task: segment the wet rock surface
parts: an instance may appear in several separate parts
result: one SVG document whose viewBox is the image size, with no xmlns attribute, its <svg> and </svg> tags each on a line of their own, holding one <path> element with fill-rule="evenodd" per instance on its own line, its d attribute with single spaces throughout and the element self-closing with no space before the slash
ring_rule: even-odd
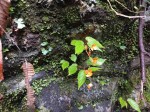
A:
<svg viewBox="0 0 150 112">
<path fill-rule="evenodd" d="M 6 91 L 5 91 L 5 95 L 6 95 L 17 92 L 17 91 L 21 91 L 21 90 L 25 89 L 25 83 L 24 76 L 20 74 L 21 75 L 17 75 L 17 76 L 6 79 L 5 82 L 2 82 L 0 87 L 0 91 L 3 91 L 4 92 L 2 89 L 3 89 L 2 85 L 3 85 Z"/>
<path fill-rule="evenodd" d="M 21 111 L 26 112 L 22 110 L 24 110 L 24 105 L 25 107 L 24 102 L 26 100 L 24 100 L 26 93 L 25 87 L 25 83 L 24 76 L 20 74 L 19 75 L 12 77 L 8 77 L 10 78 L 5 79 L 5 81 L 1 82 L 0 87 L 0 95 L 4 96 L 2 97 L 0 96 L 1 97 L 0 100 L 0 112 L 16 111 Z"/>
<path fill-rule="evenodd" d="M 85 85 L 79 90 L 77 90 L 77 87 L 71 80 L 67 82 L 67 84 L 66 86 L 66 82 L 61 81 L 57 82 L 54 82 L 50 83 L 50 85 L 42 90 L 42 91 L 36 99 L 36 106 L 40 109 L 41 107 L 45 107 L 48 110 L 54 112 L 87 112 L 88 109 L 88 112 L 102 112 L 106 111 L 107 112 L 111 112 L 111 110 L 113 107 L 113 99 L 111 99 L 117 89 L 117 80 L 111 81 L 108 84 L 104 85 L 103 86 L 98 83 L 94 83 L 94 87 L 90 90 L 87 89 Z"/>
</svg>

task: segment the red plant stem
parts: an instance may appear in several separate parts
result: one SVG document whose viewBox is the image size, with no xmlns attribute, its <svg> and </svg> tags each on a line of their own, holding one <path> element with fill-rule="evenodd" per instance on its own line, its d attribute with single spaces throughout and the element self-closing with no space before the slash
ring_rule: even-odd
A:
<svg viewBox="0 0 150 112">
<path fill-rule="evenodd" d="M 140 57 L 141 71 L 142 82 L 145 83 L 146 79 L 146 75 L 145 77 L 146 72 L 144 71 L 146 71 L 145 68 L 145 55 L 144 50 L 145 52 L 143 41 L 143 31 L 145 20 L 141 18 L 139 20 L 139 43 L 140 53 Z M 141 11 L 140 14 L 140 16 L 144 16 L 144 11 Z M 141 0 L 140 3 L 142 6 L 144 4 L 144 0 Z"/>
<path fill-rule="evenodd" d="M 2 43 L 0 38 L 0 83 L 3 79 L 4 81 L 3 70 L 3 61 L 2 48 Z"/>
</svg>

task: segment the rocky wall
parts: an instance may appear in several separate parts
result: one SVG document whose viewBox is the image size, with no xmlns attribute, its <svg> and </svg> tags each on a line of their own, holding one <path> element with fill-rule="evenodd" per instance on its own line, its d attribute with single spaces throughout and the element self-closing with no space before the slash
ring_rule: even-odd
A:
<svg viewBox="0 0 150 112">
<path fill-rule="evenodd" d="M 108 108 L 108 112 L 114 109 L 120 109 L 119 104 L 114 108 L 115 103 L 120 95 L 127 97 L 132 91 L 134 87 L 132 84 L 132 80 L 129 80 L 132 75 L 132 66 L 131 62 L 138 54 L 138 34 L 137 36 L 138 21 L 123 18 L 119 17 L 112 13 L 108 5 L 104 0 L 91 5 L 91 1 L 86 1 L 82 2 L 87 6 L 83 7 L 81 3 L 76 0 L 67 0 L 63 1 L 55 0 L 12 0 L 12 5 L 10 9 L 10 20 L 17 18 L 23 18 L 26 27 L 22 29 L 16 34 L 9 32 L 16 25 L 11 22 L 8 26 L 8 32 L 19 48 L 20 50 L 7 38 L 3 38 L 4 64 L 4 70 L 5 78 L 4 82 L 1 82 L 0 91 L 3 96 L 2 104 L 0 108 L 5 111 L 13 109 L 16 111 L 20 109 L 24 110 L 24 105 L 18 108 L 14 102 L 20 102 L 25 103 L 25 91 L 22 72 L 20 68 L 22 63 L 25 58 L 34 65 L 36 72 L 40 77 L 32 83 L 33 87 L 36 91 L 36 105 L 37 109 L 46 109 L 45 111 L 61 112 L 66 111 L 85 112 L 88 110 L 92 112 L 102 112 Z M 105 52 L 94 54 L 106 59 L 107 59 L 106 63 L 102 67 L 103 69 L 93 77 L 95 85 L 92 91 L 88 91 L 85 86 L 79 91 L 77 89 L 76 77 L 67 77 L 67 73 L 62 70 L 59 63 L 61 59 L 68 59 L 68 56 L 73 53 L 73 49 L 70 45 L 71 39 L 81 39 L 87 36 L 92 36 L 101 42 L 105 47 Z M 145 27 L 145 40 L 146 49 L 150 49 L 148 35 L 149 37 L 149 27 Z M 84 53 L 79 60 L 80 63 L 84 63 Z M 6 103 L 11 105 L 6 105 L 10 108 L 5 109 Z M 136 68 L 138 68 L 140 64 L 136 64 Z M 13 93 L 17 98 L 12 97 Z M 50 78 L 42 78 L 48 76 Z M 12 84 L 17 86 L 9 86 Z M 6 100 L 11 98 L 11 101 Z M 59 105 L 59 108 L 54 106 Z"/>
</svg>

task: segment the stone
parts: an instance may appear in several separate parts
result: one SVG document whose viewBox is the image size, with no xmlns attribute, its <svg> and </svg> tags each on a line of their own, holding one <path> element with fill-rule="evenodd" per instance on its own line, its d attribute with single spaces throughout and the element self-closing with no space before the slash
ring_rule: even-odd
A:
<svg viewBox="0 0 150 112">
<path fill-rule="evenodd" d="M 111 81 L 106 84 L 103 85 L 103 86 L 98 83 L 93 83 L 94 86 L 92 90 L 88 90 L 85 84 L 80 90 L 77 90 L 77 87 L 75 83 L 71 83 L 73 82 L 71 78 L 70 80 L 66 82 L 62 80 L 58 82 L 55 82 L 55 81 L 51 83 L 45 88 L 43 88 L 43 89 L 36 99 L 36 104 L 37 108 L 41 110 L 42 112 L 41 108 L 43 108 L 53 112 L 88 112 L 111 112 L 112 109 L 114 104 L 111 102 L 113 102 L 112 99 L 111 99 L 117 89 L 117 79 L 108 79 Z"/>
</svg>

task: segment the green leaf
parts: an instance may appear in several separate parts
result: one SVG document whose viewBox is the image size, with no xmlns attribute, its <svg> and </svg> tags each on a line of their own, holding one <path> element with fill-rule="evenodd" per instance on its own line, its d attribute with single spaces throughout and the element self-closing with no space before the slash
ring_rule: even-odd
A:
<svg viewBox="0 0 150 112">
<path fill-rule="evenodd" d="M 95 46 L 93 50 L 97 50 L 102 52 L 102 51 L 97 45 L 96 48 Z"/>
<path fill-rule="evenodd" d="M 41 46 L 45 46 L 48 45 L 48 42 L 43 42 L 42 41 Z"/>
<path fill-rule="evenodd" d="M 85 70 L 80 70 L 78 74 L 78 78 L 77 76 L 78 82 L 78 88 L 79 90 L 81 86 L 85 83 L 86 79 L 86 75 L 84 71 Z"/>
<path fill-rule="evenodd" d="M 24 22 L 22 18 L 18 18 L 20 19 L 14 19 L 14 22 L 17 23 L 17 28 L 20 29 L 24 28 L 25 26 Z"/>
<path fill-rule="evenodd" d="M 89 68 L 88 69 L 88 70 L 92 70 L 93 72 L 98 71 L 102 68 L 95 67 L 91 67 Z"/>
<path fill-rule="evenodd" d="M 100 66 L 107 60 L 105 59 L 99 58 L 96 64 L 96 65 Z"/>
<path fill-rule="evenodd" d="M 71 45 L 75 45 L 78 40 L 72 40 L 71 43 Z"/>
<path fill-rule="evenodd" d="M 68 72 L 70 76 L 71 75 L 75 73 L 76 73 L 77 69 L 77 64 L 73 64 L 68 68 Z"/>
<path fill-rule="evenodd" d="M 106 83 L 107 84 L 106 80 L 100 80 L 99 82 L 103 87 Z"/>
<path fill-rule="evenodd" d="M 77 58 L 78 57 L 74 54 L 72 54 L 70 58 L 73 62 L 76 62 Z"/>
<path fill-rule="evenodd" d="M 139 112 L 141 112 L 141 111 L 138 104 L 133 100 L 130 98 L 127 99 L 127 100 L 131 107 L 135 110 Z"/>
<path fill-rule="evenodd" d="M 52 47 L 49 46 L 48 49 L 42 48 L 41 49 L 43 55 L 47 55 L 51 50 L 52 52 Z"/>
<path fill-rule="evenodd" d="M 48 53 L 49 51 L 44 48 L 41 49 L 43 55 L 49 54 Z"/>
<path fill-rule="evenodd" d="M 52 51 L 53 48 L 49 46 L 48 45 L 48 50 L 49 52 Z"/>
<path fill-rule="evenodd" d="M 126 46 L 120 46 L 120 49 L 125 50 L 126 48 Z"/>
<path fill-rule="evenodd" d="M 87 43 L 90 48 L 93 46 L 91 45 L 96 45 L 97 46 L 95 50 L 98 50 L 103 51 L 99 48 L 103 48 L 105 47 L 101 45 L 103 44 L 101 44 L 95 39 L 91 37 L 87 37 L 85 38 L 87 41 Z"/>
<path fill-rule="evenodd" d="M 75 46 L 75 54 L 79 54 L 78 55 L 82 53 L 84 50 L 84 42 L 80 40 L 72 40 L 71 43 L 71 45 Z"/>
<path fill-rule="evenodd" d="M 90 59 L 90 58 L 86 60 L 86 64 L 89 66 L 93 64 L 92 63 Z"/>
<path fill-rule="evenodd" d="M 81 105 L 77 108 L 80 110 L 82 110 L 84 108 L 83 105 Z"/>
<path fill-rule="evenodd" d="M 62 65 L 61 66 L 64 71 L 67 67 L 68 69 L 69 63 L 69 62 L 65 60 L 61 60 L 60 64 L 61 62 Z"/>
<path fill-rule="evenodd" d="M 45 16 L 41 19 L 45 22 L 49 21 L 49 17 Z"/>
<path fill-rule="evenodd" d="M 3 52 L 6 52 L 10 50 L 7 48 L 3 48 Z"/>
<path fill-rule="evenodd" d="M 106 59 L 99 58 L 97 59 L 96 63 L 93 62 L 93 58 L 89 57 L 89 60 L 87 62 L 88 65 L 92 65 L 92 66 L 101 66 L 106 61 Z M 89 61 L 89 60 L 91 60 Z"/>
<path fill-rule="evenodd" d="M 121 107 L 121 108 L 126 107 L 127 109 L 127 102 L 121 97 L 120 96 L 119 100 Z"/>
</svg>

